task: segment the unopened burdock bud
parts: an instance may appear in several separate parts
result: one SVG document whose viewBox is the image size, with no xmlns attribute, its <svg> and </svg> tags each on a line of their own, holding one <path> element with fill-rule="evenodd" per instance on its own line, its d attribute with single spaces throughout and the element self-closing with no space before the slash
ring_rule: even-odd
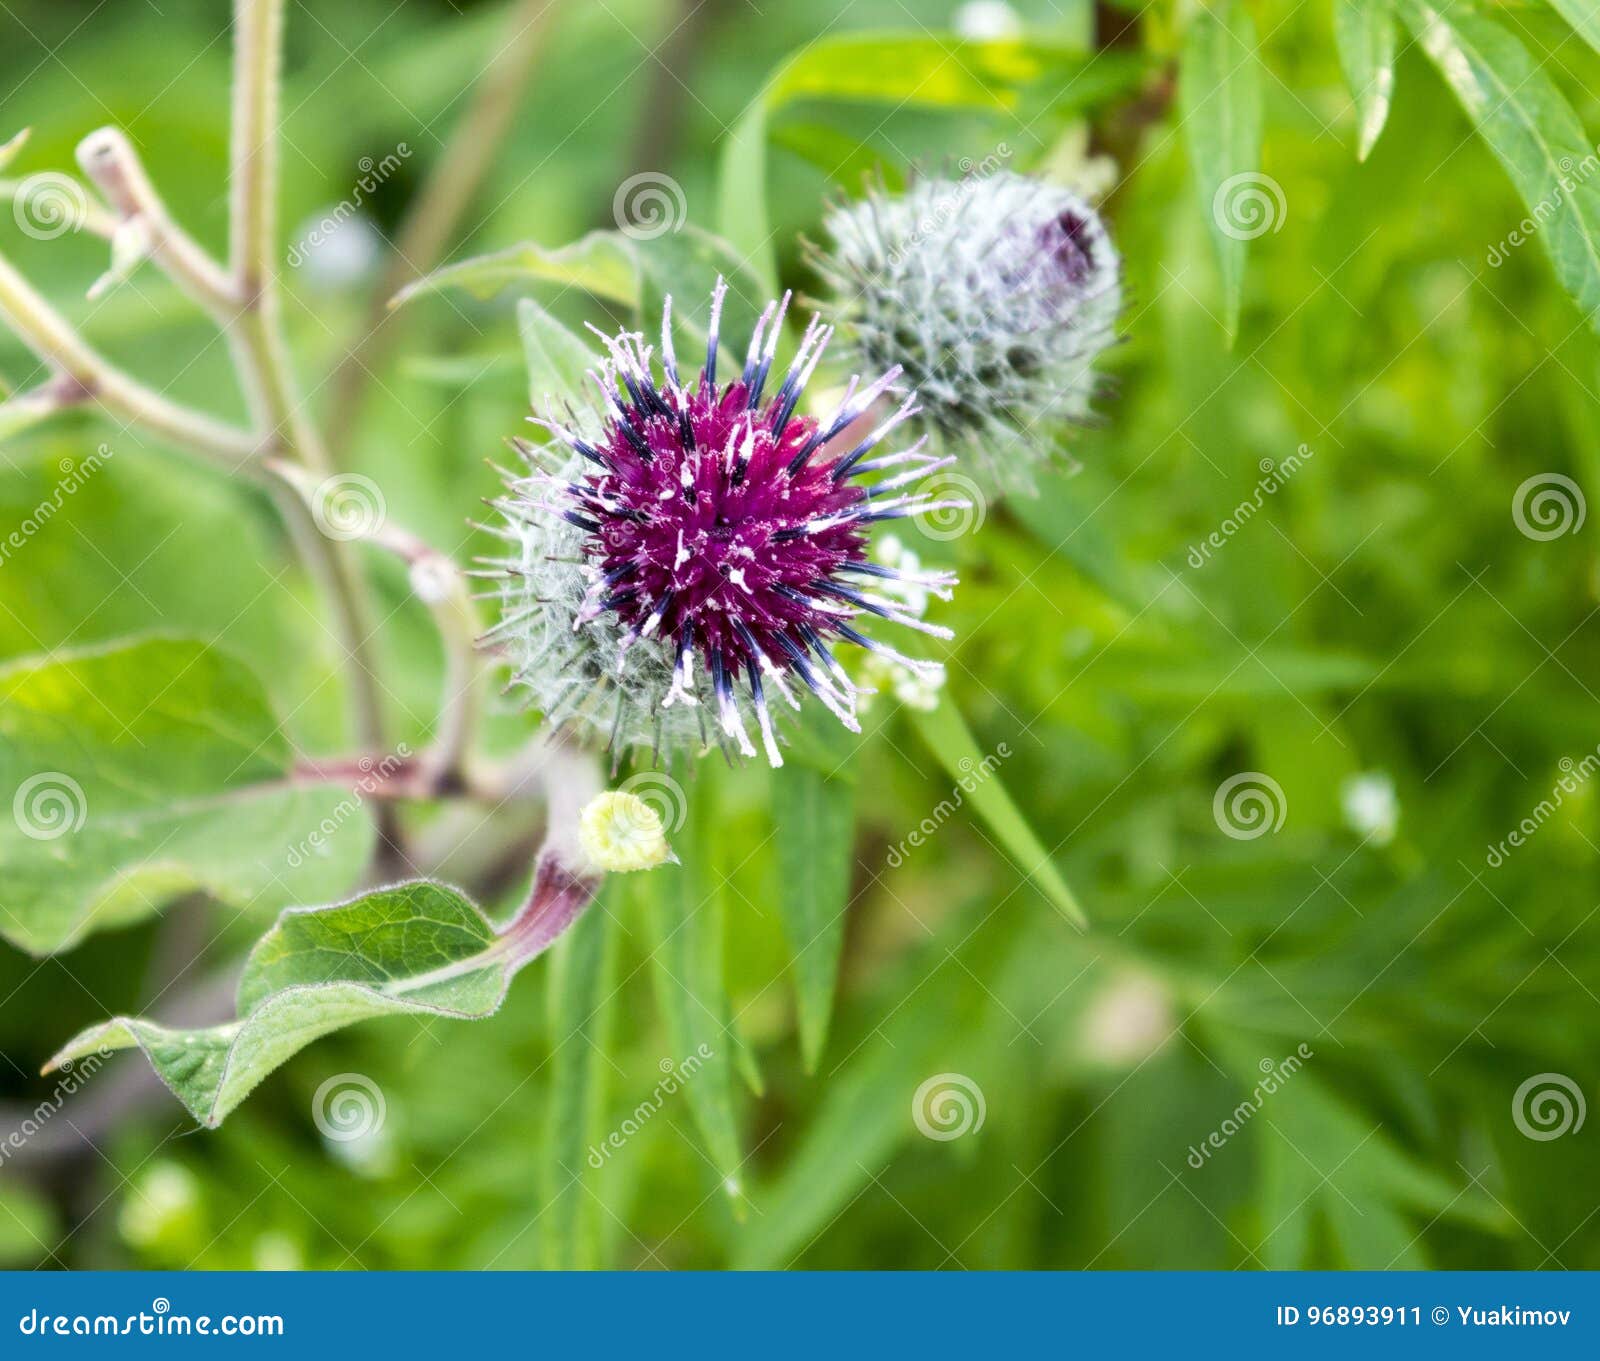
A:
<svg viewBox="0 0 1600 1361">
<path fill-rule="evenodd" d="M 1120 259 L 1095 208 L 1070 189 L 1002 171 L 959 180 L 917 179 L 899 196 L 877 191 L 830 214 L 825 225 L 832 244 L 814 260 L 830 288 L 832 309 L 855 364 L 867 372 L 897 366 L 920 397 L 920 422 L 939 443 L 1000 490 L 1031 490 L 1038 468 L 1053 455 L 1060 427 L 1089 417 L 1097 383 L 1094 362 L 1114 340 L 1122 300 Z"/>
<path fill-rule="evenodd" d="M 666 839 L 663 822 L 656 810 L 638 796 L 624 791 L 608 791 L 591 800 L 582 811 L 579 826 L 580 844 L 584 853 L 596 868 L 609 872 L 628 872 L 652 869 L 664 863 L 677 861 Z"/>
</svg>

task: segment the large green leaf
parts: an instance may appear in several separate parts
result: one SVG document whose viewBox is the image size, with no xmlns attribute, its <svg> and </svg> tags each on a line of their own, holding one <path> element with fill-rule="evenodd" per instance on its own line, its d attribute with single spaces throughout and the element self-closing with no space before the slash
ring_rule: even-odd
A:
<svg viewBox="0 0 1600 1361">
<path fill-rule="evenodd" d="M 981 751 L 972 732 L 948 696 L 932 712 L 915 712 L 912 720 L 928 746 L 958 785 L 962 796 L 989 827 L 1019 872 L 1031 880 L 1067 920 L 1081 928 L 1088 926 L 1084 911 L 1051 857 L 1006 788 L 996 768 L 994 754 Z"/>
<path fill-rule="evenodd" d="M 587 397 L 583 390 L 586 373 L 596 367 L 596 359 L 584 341 L 556 319 L 533 299 L 524 297 L 519 301 L 517 315 L 527 368 L 530 402 L 536 410 L 542 410 L 547 399 L 570 402 L 575 406 L 586 403 Z"/>
<path fill-rule="evenodd" d="M 1481 1191 L 1459 1185 L 1404 1151 L 1381 1126 L 1355 1113 L 1311 1074 L 1302 1073 L 1283 1079 L 1285 1085 L 1261 1100 L 1260 1113 L 1252 1118 L 1261 1145 L 1261 1259 L 1269 1269 L 1293 1269 L 1307 1266 L 1317 1214 L 1325 1213 L 1346 1265 L 1361 1269 L 1418 1269 L 1430 1266 L 1419 1250 L 1420 1228 L 1443 1217 L 1501 1234 L 1509 1228 L 1508 1216 Z M 1238 1069 L 1255 1082 L 1262 1071 L 1248 1064 Z"/>
<path fill-rule="evenodd" d="M 610 230 L 591 232 L 577 241 L 561 248 L 547 248 L 531 241 L 442 267 L 409 285 L 391 301 L 391 307 L 399 307 L 420 296 L 457 286 L 480 298 L 490 298 L 508 285 L 538 280 L 578 287 L 598 296 L 629 305 L 638 301 L 638 268 L 632 241 Z"/>
<path fill-rule="evenodd" d="M 727 847 L 717 836 L 716 771 L 707 765 L 696 771 L 684 825 L 673 837 L 680 864 L 648 877 L 640 886 L 650 942 L 651 970 L 671 1052 L 663 1058 L 677 1064 L 696 1054 L 705 1062 L 683 1088 L 707 1152 L 729 1195 L 739 1200 L 742 1144 L 734 1102 L 734 1069 L 738 1041 L 732 1026 L 724 970 L 723 947 L 725 880 L 718 861 Z"/>
<path fill-rule="evenodd" d="M 1550 5 L 1568 22 L 1575 32 L 1593 49 L 1600 52 L 1600 0 L 1549 0 Z"/>
<path fill-rule="evenodd" d="M 499 931 L 477 906 L 454 889 L 424 880 L 378 890 L 333 907 L 287 910 L 251 952 L 238 987 L 238 1020 L 204 1029 L 175 1030 L 141 1018 L 118 1017 L 82 1032 L 50 1061 L 53 1068 L 95 1052 L 139 1047 L 158 1075 L 202 1125 L 214 1128 L 271 1072 L 316 1038 L 368 1018 L 412 1014 L 477 1020 L 497 1011 L 514 974 L 549 943 L 527 928 L 529 919 Z M 553 915 L 582 904 L 564 900 L 550 909 Z"/>
<path fill-rule="evenodd" d="M 1336 0 L 1334 13 L 1336 40 L 1341 64 L 1356 105 L 1358 126 L 1357 159 L 1365 160 L 1386 124 L 1392 98 L 1396 49 L 1396 26 L 1389 0 Z"/>
<path fill-rule="evenodd" d="M 1505 169 L 1529 211 L 1559 279 L 1595 328 L 1600 307 L 1600 178 L 1581 173 L 1593 151 L 1578 118 L 1545 71 L 1516 38 L 1495 22 L 1464 10 L 1445 11 L 1419 0 L 1398 0 L 1403 19 L 1450 86 L 1478 132 Z"/>
<path fill-rule="evenodd" d="M 659 327 L 663 298 L 673 295 L 675 328 L 692 338 L 705 339 L 711 292 L 719 275 L 729 285 L 722 322 L 730 346 L 747 335 L 772 293 L 728 243 L 687 223 L 654 237 L 638 238 L 613 230 L 595 231 L 564 247 L 550 248 L 529 242 L 446 266 L 413 283 L 393 300 L 394 307 L 438 290 L 459 287 L 478 297 L 489 298 L 506 288 L 548 283 L 576 287 L 632 310 L 637 320 L 646 327 Z M 562 363 L 569 368 L 573 357 L 568 349 Z"/>
<path fill-rule="evenodd" d="M 134 643 L 17 662 L 0 670 L 0 794 L 10 800 L 9 816 L 0 817 L 0 936 L 33 953 L 62 950 L 93 930 L 146 917 L 176 894 L 200 888 L 228 902 L 269 906 L 330 897 L 348 889 L 369 857 L 373 831 L 367 811 L 350 790 L 301 780 L 294 774 L 294 753 L 256 677 L 234 657 L 195 641 L 155 637 Z"/>
<path fill-rule="evenodd" d="M 893 107 L 1016 112 L 1024 89 L 1050 81 L 1052 105 L 1066 104 L 1080 81 L 1099 98 L 1124 89 L 1132 78 L 1132 67 L 1115 54 L 1096 63 L 1076 48 L 1012 40 L 975 41 L 922 31 L 831 35 L 811 43 L 780 65 L 722 142 L 717 228 L 771 291 L 776 285 L 776 268 L 766 204 L 766 153 L 770 120 L 783 106 L 805 99 L 885 104 Z M 1101 77 L 1107 64 L 1117 69 L 1119 79 L 1108 84 Z"/>
<path fill-rule="evenodd" d="M 983 1102 L 983 1089 L 1008 1059 L 1015 1062 L 1014 1031 L 996 1020 L 1018 1010 L 1032 1015 L 1061 991 L 1059 980 L 1067 964 L 1057 950 L 1074 946 L 1053 923 L 1012 922 L 992 931 L 975 932 L 969 919 L 961 918 L 899 972 L 881 1017 L 828 1078 L 815 1111 L 786 1158 L 751 1195 L 759 1213 L 737 1232 L 732 1262 L 737 1269 L 786 1269 L 832 1224 L 905 1144 L 919 1141 L 919 1112 L 929 1116 L 929 1087 L 949 1088 L 958 1103 Z M 975 1108 L 973 1113 L 973 1136 L 983 1133 Z"/>
<path fill-rule="evenodd" d="M 1224 1 L 1198 10 L 1186 31 L 1180 63 L 1179 110 L 1201 206 L 1208 222 L 1219 265 L 1223 296 L 1224 327 L 1231 340 L 1238 330 L 1247 241 L 1282 221 L 1281 188 L 1260 173 L 1262 131 L 1261 76 L 1253 22 L 1239 0 Z"/>
<path fill-rule="evenodd" d="M 551 1052 L 551 1080 L 544 1163 L 546 1206 L 538 1221 L 543 1264 L 550 1269 L 594 1269 L 601 1266 L 601 1203 L 592 1186 L 591 1151 L 603 1141 L 606 1083 L 613 1061 L 608 1057 L 615 988 L 612 978 L 618 934 L 607 911 L 588 912 L 565 936 L 552 955 L 548 996 Z"/>
<path fill-rule="evenodd" d="M 837 981 L 853 862 L 854 785 L 849 779 L 830 775 L 798 761 L 773 780 L 773 812 L 777 827 L 777 901 L 792 956 L 791 969 L 796 991 L 801 1050 L 808 1071 L 814 1070 L 825 1043 Z"/>
</svg>

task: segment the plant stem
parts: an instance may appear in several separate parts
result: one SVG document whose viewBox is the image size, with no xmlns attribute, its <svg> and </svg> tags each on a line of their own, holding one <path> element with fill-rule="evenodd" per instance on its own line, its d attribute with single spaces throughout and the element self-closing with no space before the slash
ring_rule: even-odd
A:
<svg viewBox="0 0 1600 1361">
<path fill-rule="evenodd" d="M 71 325 L 0 255 L 0 319 L 42 359 L 50 364 L 72 384 L 81 400 L 92 400 L 123 422 L 140 424 L 180 445 L 208 456 L 231 472 L 254 458 L 260 442 L 254 435 L 177 404 L 119 370 L 84 341 Z"/>
<path fill-rule="evenodd" d="M 233 290 L 241 309 L 229 331 L 256 424 L 270 433 L 270 443 L 321 479 L 333 471 L 328 454 L 296 391 L 282 330 L 275 258 L 279 88 L 284 0 L 235 0 L 235 52 L 230 165 L 230 270 Z M 341 643 L 349 658 L 351 718 L 358 743 L 377 751 L 384 745 L 380 698 L 371 648 L 371 613 L 366 584 L 346 546 L 320 533 L 305 498 L 276 484 L 275 495 L 297 545 L 333 605 Z"/>
<path fill-rule="evenodd" d="M 479 190 L 511 125 L 532 68 L 549 34 L 551 14 L 560 0 L 520 0 L 511 10 L 501 41 L 475 86 L 471 103 L 438 158 L 435 169 L 403 223 L 393 254 L 373 293 L 363 330 L 336 372 L 329 427 L 335 446 L 343 445 L 353 425 L 371 375 L 381 367 L 398 324 L 387 303 L 405 284 L 428 273 L 448 250 L 465 209 Z"/>
<path fill-rule="evenodd" d="M 240 300 L 230 278 L 217 262 L 172 219 L 126 135 L 115 127 L 104 127 L 88 135 L 78 144 L 77 157 L 81 168 L 104 196 L 123 224 L 139 222 L 148 234 L 150 256 L 194 300 L 206 309 L 225 331 L 238 316 Z"/>
<path fill-rule="evenodd" d="M 419 763 L 422 786 L 437 789 L 465 785 L 464 765 L 478 713 L 484 669 L 475 644 L 483 628 L 467 580 L 454 560 L 406 529 L 382 521 L 359 537 L 395 554 L 408 566 L 412 589 L 431 612 L 445 652 L 445 670 L 437 730 L 432 744 Z M 315 518 L 320 488 L 301 466 L 279 459 L 269 459 L 264 468 L 277 477 Z"/>
</svg>

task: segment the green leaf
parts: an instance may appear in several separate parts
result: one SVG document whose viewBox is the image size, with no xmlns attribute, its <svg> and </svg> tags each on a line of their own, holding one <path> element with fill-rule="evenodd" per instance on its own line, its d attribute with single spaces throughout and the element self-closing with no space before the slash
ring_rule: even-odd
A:
<svg viewBox="0 0 1600 1361">
<path fill-rule="evenodd" d="M 1600 180 L 1573 175 L 1593 153 L 1576 115 L 1541 66 L 1513 36 L 1496 23 L 1470 12 L 1444 12 L 1420 0 L 1399 0 L 1403 19 L 1451 88 L 1477 130 L 1506 171 L 1539 227 L 1538 234 L 1561 282 L 1595 328 L 1600 301 Z"/>
<path fill-rule="evenodd" d="M 1031 880 L 1066 919 L 1080 928 L 1087 928 L 1088 920 L 1079 902 L 996 772 L 996 754 L 981 752 L 971 731 L 948 695 L 932 712 L 914 712 L 911 719 L 929 748 L 957 783 L 962 796 L 994 833 L 1020 873 Z"/>
<path fill-rule="evenodd" d="M 1295 1269 L 1308 1265 L 1314 1216 L 1324 1213 L 1347 1266 L 1360 1269 L 1423 1268 L 1432 1265 L 1416 1250 L 1421 1227 L 1442 1217 L 1500 1234 L 1510 1226 L 1507 1216 L 1482 1191 L 1458 1185 L 1403 1150 L 1380 1126 L 1350 1109 L 1311 1074 L 1301 1072 L 1282 1079 L 1284 1085 L 1262 1098 L 1259 1114 L 1251 1118 L 1262 1149 L 1262 1260 L 1269 1269 Z M 1235 1058 L 1233 1066 L 1253 1083 L 1261 1078 L 1253 1063 Z"/>
<path fill-rule="evenodd" d="M 257 678 L 239 661 L 196 640 L 156 639 L 17 662 L 0 670 L 0 792 L 12 805 L 0 822 L 0 862 L 7 866 L 0 892 L 0 935 L 33 954 L 62 950 L 93 930 L 144 918 L 179 894 L 199 888 L 229 903 L 273 906 L 335 895 L 350 887 L 369 857 L 373 833 L 369 816 L 349 790 L 296 778 L 293 752 Z"/>
<path fill-rule="evenodd" d="M 544 1164 L 546 1206 L 539 1219 L 543 1262 L 549 1269 L 597 1269 L 602 1263 L 601 1201 L 585 1181 L 592 1178 L 588 1152 L 603 1140 L 606 1087 L 612 1061 L 607 1057 L 612 1027 L 617 932 L 606 910 L 586 912 L 555 948 L 551 961 L 548 998 L 551 1053 L 551 1082 Z M 610 897 L 624 881 L 613 879 L 605 890 Z"/>
<path fill-rule="evenodd" d="M 722 324 L 730 345 L 748 335 L 760 310 L 773 295 L 728 243 L 687 223 L 656 237 L 641 240 L 613 230 L 596 231 L 567 246 L 553 249 L 530 242 L 444 267 L 411 284 L 390 305 L 397 307 L 423 295 L 456 286 L 485 299 L 508 287 L 528 287 L 540 283 L 555 283 L 580 288 L 631 309 L 640 324 L 658 326 L 664 297 L 673 294 L 675 329 L 703 342 L 708 328 L 710 295 L 719 275 L 729 284 Z M 570 346 L 561 345 L 561 368 L 568 371 L 576 358 Z M 540 337 L 548 342 L 553 333 L 545 326 Z"/>
<path fill-rule="evenodd" d="M 828 1079 L 815 1113 L 771 1179 L 752 1195 L 761 1213 L 739 1230 L 733 1260 L 735 1269 L 787 1269 L 918 1132 L 915 1113 L 919 1085 L 936 1074 L 965 1074 L 979 1090 L 994 1068 L 996 1052 L 1012 1052 L 1007 1033 L 993 1022 L 1007 1005 L 1017 1005 L 1012 985 L 1019 962 L 1030 967 L 1049 957 L 1047 943 L 1060 935 L 1052 922 L 1050 938 L 1026 929 L 975 933 L 967 922 L 946 932 L 901 976 L 885 1014 Z M 971 953 L 958 966 L 949 963 L 971 941 Z M 972 978 L 984 979 L 984 987 L 973 987 Z"/>
<path fill-rule="evenodd" d="M 890 32 L 831 35 L 809 44 L 780 66 L 734 125 L 721 148 L 717 226 L 719 230 L 771 293 L 776 290 L 776 267 L 766 206 L 766 152 L 770 120 L 783 106 L 805 99 L 885 104 L 895 107 L 1007 112 L 1017 110 L 1023 89 L 1049 79 L 1069 89 L 1092 62 L 1076 48 L 1010 40 L 970 41 L 943 34 Z"/>
<path fill-rule="evenodd" d="M 1201 207 L 1206 216 L 1219 265 L 1223 295 L 1224 328 L 1231 342 L 1238 329 L 1247 240 L 1281 221 L 1281 188 L 1260 173 L 1262 122 L 1260 76 L 1254 24 L 1239 0 L 1225 0 L 1196 13 L 1186 32 L 1180 60 L 1179 109 Z"/>
<path fill-rule="evenodd" d="M 716 772 L 707 765 L 696 770 L 685 822 L 672 836 L 681 863 L 652 875 L 640 885 L 651 944 L 650 957 L 656 993 L 670 1047 L 669 1059 L 676 1064 L 697 1053 L 705 1062 L 684 1090 L 710 1159 L 729 1194 L 738 1199 L 742 1143 L 734 1101 L 734 1065 L 737 1040 L 733 1031 L 723 968 L 723 925 L 725 880 L 718 864 L 719 852 L 726 849 L 716 838 Z"/>
<path fill-rule="evenodd" d="M 586 374 L 595 367 L 595 357 L 583 340 L 556 319 L 533 299 L 525 297 L 518 302 L 517 319 L 527 365 L 530 402 L 536 410 L 543 410 L 547 399 L 571 402 L 575 406 L 588 403 L 584 388 Z"/>
<path fill-rule="evenodd" d="M 823 123 L 788 122 L 770 133 L 771 142 L 806 161 L 835 183 L 850 187 L 857 186 L 870 177 L 882 176 L 890 193 L 901 193 L 905 186 L 905 176 L 892 149 L 871 138 L 863 140 Z"/>
<path fill-rule="evenodd" d="M 1549 0 L 1550 5 L 1567 21 L 1577 35 L 1596 51 L 1600 51 L 1600 0 Z"/>
<path fill-rule="evenodd" d="M 39 1191 L 14 1177 L 0 1188 L 0 1268 L 12 1269 L 31 1266 L 53 1256 L 52 1244 L 61 1241 L 55 1211 L 49 1199 Z"/>
<path fill-rule="evenodd" d="M 95 1053 L 138 1046 L 161 1079 L 201 1124 L 214 1129 L 267 1075 L 316 1038 L 363 1020 L 392 1015 L 429 1015 L 463 1019 L 485 1018 L 498 1010 L 514 974 L 539 952 L 539 942 L 520 926 L 499 931 L 476 905 L 452 888 L 425 881 L 415 881 L 371 892 L 336 907 L 287 909 L 250 954 L 238 987 L 238 1020 L 204 1029 L 175 1030 L 141 1018 L 118 1017 L 84 1031 L 51 1059 L 49 1068 Z"/>
<path fill-rule="evenodd" d="M 853 783 L 798 763 L 776 774 L 772 786 L 773 815 L 777 826 L 777 902 L 791 953 L 791 970 L 796 991 L 801 1049 L 807 1071 L 814 1071 L 826 1040 L 838 974 L 852 871 L 855 793 Z"/>
<path fill-rule="evenodd" d="M 30 129 L 25 128 L 0 145 L 0 172 L 4 172 L 10 165 L 26 144 L 30 134 Z"/>
<path fill-rule="evenodd" d="M 1384 128 L 1392 99 L 1396 50 L 1396 25 L 1388 0 L 1336 0 L 1334 13 L 1336 41 L 1341 64 L 1356 105 L 1358 128 L 1357 158 L 1364 161 Z"/>
<path fill-rule="evenodd" d="M 638 269 L 632 242 L 616 231 L 594 231 L 568 246 L 552 249 L 528 242 L 440 268 L 407 286 L 389 304 L 396 309 L 420 296 L 456 286 L 480 298 L 489 299 L 508 285 L 542 281 L 577 286 L 593 294 L 627 305 L 638 302 Z"/>
</svg>

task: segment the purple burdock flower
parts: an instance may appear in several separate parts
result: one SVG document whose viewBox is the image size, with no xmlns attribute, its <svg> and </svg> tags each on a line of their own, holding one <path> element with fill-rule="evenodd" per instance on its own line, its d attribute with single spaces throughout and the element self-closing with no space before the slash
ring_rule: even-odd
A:
<svg viewBox="0 0 1600 1361">
<path fill-rule="evenodd" d="M 785 375 L 767 392 L 789 295 L 761 313 L 741 373 L 718 383 L 718 331 L 725 286 L 720 279 L 712 296 L 705 365 L 685 383 L 673 354 L 670 298 L 664 308 L 659 382 L 642 334 L 599 335 L 610 357 L 592 377 L 600 395 L 600 430 L 535 419 L 576 455 L 559 473 L 537 472 L 542 450 L 518 443 L 536 472 L 511 483 L 512 496 L 500 503 L 516 526 L 555 516 L 576 535 L 564 555 L 585 580 L 579 596 L 540 578 L 539 553 L 525 548 L 514 569 L 527 584 L 509 598 L 501 637 L 518 636 L 524 620 L 553 611 L 577 639 L 553 648 L 546 629 L 533 629 L 515 679 L 531 687 L 548 717 L 583 716 L 618 746 L 685 735 L 680 716 L 705 704 L 715 709 L 719 738 L 754 756 L 745 712 L 752 713 L 769 762 L 781 766 L 769 694 L 797 708 L 799 690 L 809 690 L 852 731 L 860 688 L 833 654 L 836 643 L 850 643 L 924 672 L 938 665 L 905 656 L 857 629 L 863 615 L 876 615 L 945 639 L 950 631 L 926 623 L 872 588 L 875 581 L 909 580 L 946 598 L 955 579 L 943 572 L 903 574 L 868 558 L 870 525 L 959 505 L 917 493 L 914 483 L 950 461 L 912 448 L 884 453 L 877 446 L 918 408 L 909 394 L 863 437 L 849 444 L 840 438 L 892 388 L 898 368 L 864 387 L 852 378 L 839 409 L 824 423 L 798 410 L 803 390 L 820 360 L 831 330 L 813 319 Z"/>
</svg>

